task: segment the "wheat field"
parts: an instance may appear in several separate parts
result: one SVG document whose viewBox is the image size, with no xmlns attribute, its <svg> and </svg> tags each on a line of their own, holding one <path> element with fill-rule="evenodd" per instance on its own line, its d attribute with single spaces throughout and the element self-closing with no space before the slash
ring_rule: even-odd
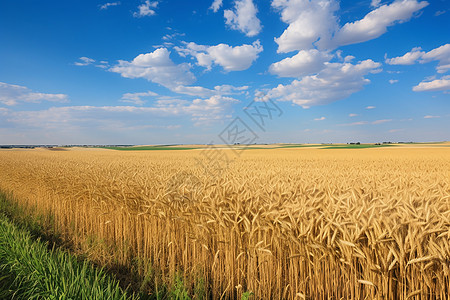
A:
<svg viewBox="0 0 450 300">
<path fill-rule="evenodd" d="M 176 151 L 128 151 L 71 149 L 67 151 L 29 150 L 16 151 L 10 150 L 0 151 L 0 189 L 14 193 L 15 199 L 32 213 L 51 216 L 46 220 L 91 259 L 104 265 L 136 265 L 142 276 L 150 276 L 152 289 L 159 284 L 172 284 L 177 276 L 181 277 L 190 293 L 202 286 L 206 298 L 239 299 L 244 291 L 252 291 L 257 299 L 449 299 L 450 289 L 450 146 L 438 147 L 403 147 L 372 149 L 340 149 L 334 150 L 307 148 L 246 150 L 237 157 L 232 150 L 224 150 L 233 160 L 217 177 L 211 177 L 199 162 L 205 159 L 198 150 Z"/>
</svg>

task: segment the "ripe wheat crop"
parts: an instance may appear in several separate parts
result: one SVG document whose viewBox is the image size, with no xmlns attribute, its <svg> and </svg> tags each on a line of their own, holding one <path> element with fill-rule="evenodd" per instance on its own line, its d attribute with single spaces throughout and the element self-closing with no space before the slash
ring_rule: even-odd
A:
<svg viewBox="0 0 450 300">
<path fill-rule="evenodd" d="M 211 178 L 197 161 L 200 150 L 143 152 L 104 150 L 77 150 L 54 152 L 42 150 L 22 151 L 0 151 L 0 189 L 14 192 L 15 200 L 33 211 L 53 216 L 47 221 L 93 260 L 105 264 L 135 265 L 144 277 L 150 274 L 154 284 L 172 284 L 180 275 L 191 295 L 202 284 L 206 298 L 239 298 L 245 291 L 252 291 L 258 299 L 448 299 L 450 285 L 450 147 L 429 148 L 332 149 L 272 149 L 244 151 L 239 158 L 228 150 L 233 161 L 219 176 Z"/>
</svg>

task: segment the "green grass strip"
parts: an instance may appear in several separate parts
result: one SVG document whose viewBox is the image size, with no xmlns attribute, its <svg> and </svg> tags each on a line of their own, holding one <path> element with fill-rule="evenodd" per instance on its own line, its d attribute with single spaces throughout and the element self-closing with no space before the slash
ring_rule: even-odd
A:
<svg viewBox="0 0 450 300">
<path fill-rule="evenodd" d="M 324 149 L 356 149 L 375 148 L 390 147 L 394 147 L 397 145 L 389 144 L 376 145 L 372 144 L 361 144 L 359 145 L 339 145 L 327 147 L 321 148 Z"/>
<path fill-rule="evenodd" d="M 0 214 L 0 299 L 83 299 L 138 299 L 132 295 L 129 295 L 119 287 L 118 281 L 106 274 L 102 269 L 98 269 L 86 261 L 80 261 L 68 253 L 55 248 L 49 250 L 48 243 L 44 242 L 39 239 L 34 240 L 30 232 L 11 223 L 5 215 Z"/>
</svg>

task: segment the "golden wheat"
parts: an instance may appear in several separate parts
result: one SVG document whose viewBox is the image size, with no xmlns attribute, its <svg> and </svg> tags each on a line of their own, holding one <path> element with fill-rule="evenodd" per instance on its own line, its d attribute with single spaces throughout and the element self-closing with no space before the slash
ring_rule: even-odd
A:
<svg viewBox="0 0 450 300">
<path fill-rule="evenodd" d="M 189 289 L 194 289 L 198 278 L 203 278 L 209 296 L 213 298 L 239 298 L 244 291 L 252 291 L 260 299 L 404 299 L 423 298 L 448 299 L 450 288 L 450 148 L 423 148 L 367 149 L 361 150 L 283 149 L 247 150 L 217 177 L 211 178 L 197 162 L 199 150 L 134 152 L 76 150 L 55 152 L 42 150 L 24 151 L 0 151 L 0 189 L 13 191 L 17 200 L 37 213 L 52 214 L 55 228 L 93 259 L 104 264 L 138 265 L 143 276 L 158 269 L 157 284 L 172 284 L 175 274 L 181 274 Z"/>
</svg>

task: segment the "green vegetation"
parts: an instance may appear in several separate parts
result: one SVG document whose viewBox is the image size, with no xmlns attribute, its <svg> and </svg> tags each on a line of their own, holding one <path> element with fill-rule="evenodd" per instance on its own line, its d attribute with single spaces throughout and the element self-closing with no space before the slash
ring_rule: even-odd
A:
<svg viewBox="0 0 450 300">
<path fill-rule="evenodd" d="M 352 144 L 354 145 L 348 144 L 344 144 L 346 145 L 338 145 L 321 148 L 324 149 L 358 149 L 371 148 L 375 148 L 390 147 L 395 146 L 397 145 L 389 144 L 383 144 L 379 145 L 371 144 Z"/>
<path fill-rule="evenodd" d="M 249 300 L 254 298 L 253 295 L 254 297 L 254 293 L 250 291 L 246 291 L 248 292 L 244 292 L 242 295 L 241 300 Z"/>
<path fill-rule="evenodd" d="M 9 221 L 5 215 L 0 215 L 0 299 L 7 299 L 124 299 L 137 299 L 135 296 L 128 294 L 119 287 L 118 281 L 108 275 L 101 269 L 96 269 L 89 263 L 85 261 L 79 261 L 73 256 L 59 249 L 48 249 L 48 243 L 39 239 L 34 240 L 31 233 L 25 229 L 17 226 Z"/>
</svg>

